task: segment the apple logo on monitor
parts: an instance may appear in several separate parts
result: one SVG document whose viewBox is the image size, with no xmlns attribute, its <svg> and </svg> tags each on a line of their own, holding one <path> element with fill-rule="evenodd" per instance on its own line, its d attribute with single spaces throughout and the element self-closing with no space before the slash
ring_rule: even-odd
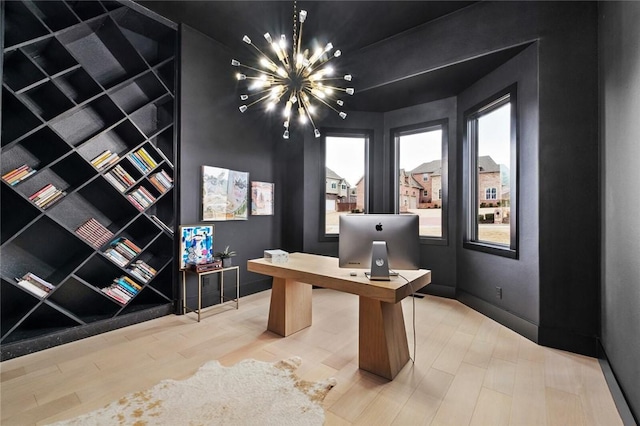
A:
<svg viewBox="0 0 640 426">
<path fill-rule="evenodd" d="M 382 222 L 378 223 L 375 227 L 376 231 L 377 231 L 381 232 L 383 229 L 383 227 L 381 223 Z"/>
</svg>

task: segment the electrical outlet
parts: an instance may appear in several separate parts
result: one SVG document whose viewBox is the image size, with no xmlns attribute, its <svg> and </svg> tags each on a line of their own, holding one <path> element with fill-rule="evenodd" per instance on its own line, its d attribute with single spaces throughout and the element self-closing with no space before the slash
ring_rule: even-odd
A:
<svg viewBox="0 0 640 426">
<path fill-rule="evenodd" d="M 501 299 L 502 299 L 502 288 L 500 287 L 496 287 L 496 298 Z"/>
</svg>

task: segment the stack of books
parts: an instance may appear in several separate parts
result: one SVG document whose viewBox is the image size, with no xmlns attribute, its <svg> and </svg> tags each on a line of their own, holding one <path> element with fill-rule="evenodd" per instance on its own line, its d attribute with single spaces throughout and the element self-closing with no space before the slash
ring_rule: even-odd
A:
<svg viewBox="0 0 640 426">
<path fill-rule="evenodd" d="M 41 298 L 44 297 L 53 290 L 55 289 L 55 286 L 32 273 L 28 272 L 21 278 L 15 278 L 18 285 L 36 296 Z"/>
<path fill-rule="evenodd" d="M 103 253 L 115 263 L 123 268 L 125 268 L 136 256 L 143 251 L 135 244 L 126 238 L 118 238 L 110 243 L 110 247 Z"/>
<path fill-rule="evenodd" d="M 90 244 L 95 248 L 99 248 L 113 238 L 114 234 L 106 228 L 94 218 L 91 218 L 75 230 L 76 234 L 78 235 Z"/>
<path fill-rule="evenodd" d="M 172 234 L 174 233 L 174 231 L 155 215 L 150 215 L 149 217 L 156 223 L 164 230 Z"/>
<path fill-rule="evenodd" d="M 129 193 L 127 197 L 132 204 L 140 211 L 143 211 L 154 203 L 156 199 L 148 190 L 141 185 Z"/>
<path fill-rule="evenodd" d="M 157 163 L 149 154 L 144 148 L 141 148 L 136 151 L 128 155 L 127 157 L 132 164 L 139 170 L 144 174 L 145 174 L 157 167 Z"/>
<path fill-rule="evenodd" d="M 173 180 L 164 170 L 161 171 L 153 174 L 149 177 L 149 181 L 162 193 L 166 192 L 166 191 L 172 187 Z"/>
<path fill-rule="evenodd" d="M 33 169 L 29 166 L 25 164 L 3 175 L 2 178 L 3 180 L 12 186 L 14 186 L 37 172 L 37 170 Z"/>
<path fill-rule="evenodd" d="M 101 291 L 113 299 L 123 304 L 127 304 L 133 297 L 138 294 L 142 287 L 129 277 L 125 276 L 121 276 L 113 280 L 112 284 L 107 287 L 102 288 Z"/>
<path fill-rule="evenodd" d="M 144 283 L 148 282 L 156 275 L 157 271 L 141 260 L 137 260 L 132 263 L 127 271 L 140 280 Z"/>
<path fill-rule="evenodd" d="M 113 169 L 106 173 L 105 173 L 104 177 L 114 186 L 121 192 L 126 192 L 126 190 L 135 184 L 135 180 L 131 176 L 121 165 L 116 165 Z"/>
<path fill-rule="evenodd" d="M 29 197 L 30 200 L 36 204 L 39 208 L 45 209 L 49 207 L 58 200 L 65 196 L 67 193 L 58 189 L 52 184 L 48 184 Z"/>
<path fill-rule="evenodd" d="M 92 158 L 91 163 L 96 169 L 101 170 L 107 168 L 119 160 L 119 156 L 117 153 L 113 153 L 109 150 L 106 150 L 93 159 Z"/>
</svg>

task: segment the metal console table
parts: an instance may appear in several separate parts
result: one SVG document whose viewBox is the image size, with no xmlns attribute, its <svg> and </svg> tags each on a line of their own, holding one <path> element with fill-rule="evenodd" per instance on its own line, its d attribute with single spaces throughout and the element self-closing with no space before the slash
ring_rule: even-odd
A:
<svg viewBox="0 0 640 426">
<path fill-rule="evenodd" d="M 202 307 L 202 276 L 220 273 L 220 304 L 227 302 L 235 302 L 237 310 L 239 307 L 239 266 L 232 266 L 230 267 L 226 267 L 203 272 L 198 272 L 185 269 L 182 270 L 182 281 L 183 303 L 183 313 L 185 314 L 189 312 L 196 312 L 198 316 L 198 321 L 200 323 Z M 187 306 L 186 279 L 187 273 L 191 273 L 197 275 L 198 281 L 198 309 L 191 309 Z M 227 299 L 225 302 L 224 293 L 224 272 L 234 270 L 235 270 L 236 282 L 236 299 Z"/>
</svg>

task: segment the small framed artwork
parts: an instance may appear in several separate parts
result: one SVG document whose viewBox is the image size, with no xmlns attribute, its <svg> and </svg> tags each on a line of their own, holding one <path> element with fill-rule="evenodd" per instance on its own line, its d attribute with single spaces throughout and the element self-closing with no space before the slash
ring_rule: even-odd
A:
<svg viewBox="0 0 640 426">
<path fill-rule="evenodd" d="M 208 166 L 202 166 L 202 221 L 248 220 L 248 197 L 249 173 Z"/>
<path fill-rule="evenodd" d="M 209 263 L 213 262 L 214 254 L 213 245 L 214 247 L 214 225 L 181 225 L 179 230 L 180 234 L 180 251 L 179 258 L 180 270 L 186 269 L 191 265 L 196 265 Z"/>
<path fill-rule="evenodd" d="M 251 181 L 251 215 L 274 215 L 274 183 Z"/>
</svg>

